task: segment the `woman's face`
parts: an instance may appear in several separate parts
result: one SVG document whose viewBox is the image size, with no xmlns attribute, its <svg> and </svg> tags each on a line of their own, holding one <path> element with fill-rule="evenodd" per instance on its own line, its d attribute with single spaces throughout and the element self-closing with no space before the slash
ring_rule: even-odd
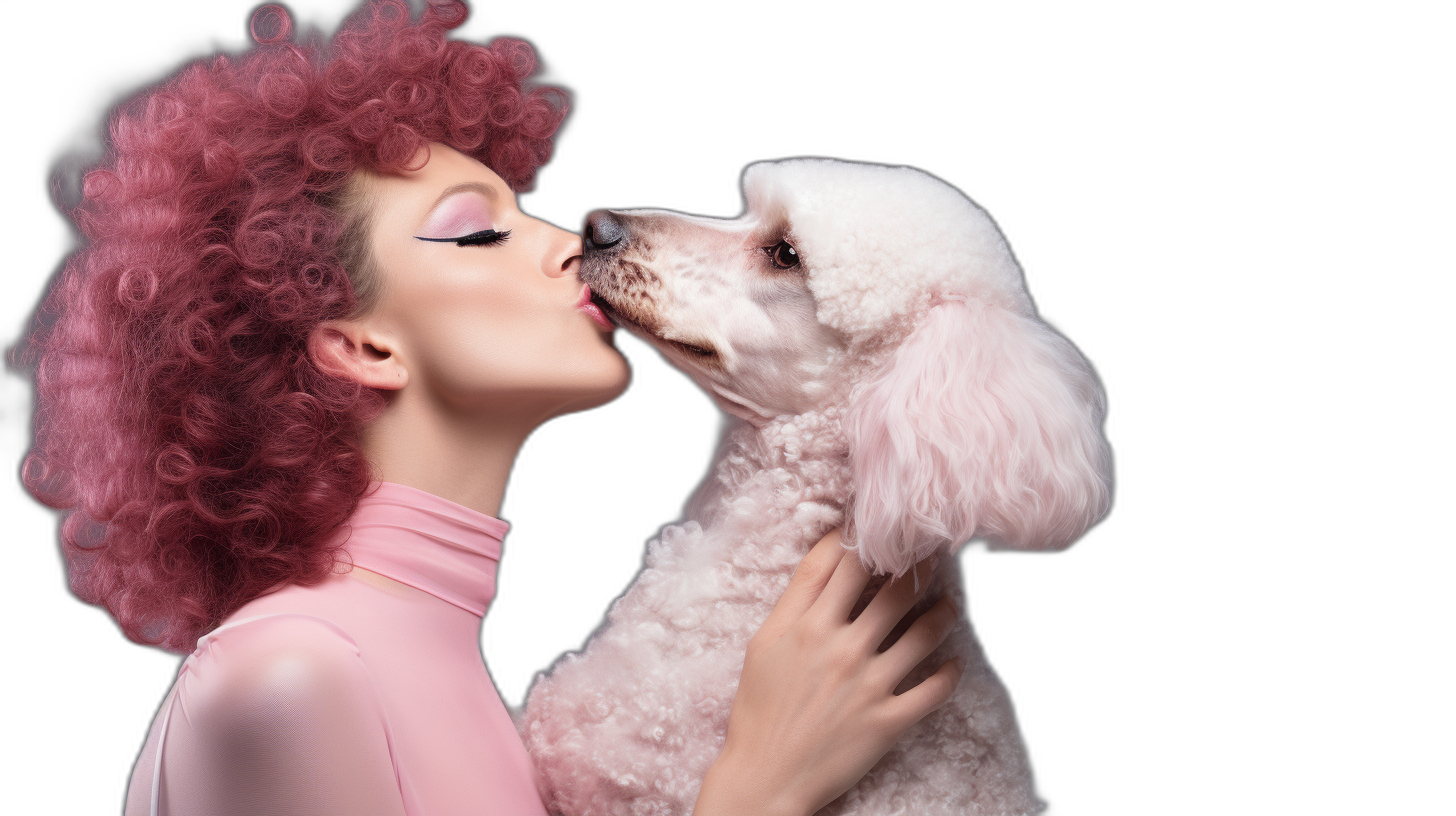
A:
<svg viewBox="0 0 1456 816">
<path fill-rule="evenodd" d="M 580 237 L 520 212 L 513 191 L 487 166 L 446 146 L 434 144 L 422 166 L 404 173 L 367 176 L 364 193 L 370 211 L 368 239 L 379 290 L 374 307 L 366 317 L 407 377 L 405 388 L 445 409 L 536 421 L 601 404 L 622 393 L 630 377 L 626 361 L 611 343 L 612 329 L 591 307 L 582 308 L 584 286 L 577 276 L 581 250 Z"/>
</svg>

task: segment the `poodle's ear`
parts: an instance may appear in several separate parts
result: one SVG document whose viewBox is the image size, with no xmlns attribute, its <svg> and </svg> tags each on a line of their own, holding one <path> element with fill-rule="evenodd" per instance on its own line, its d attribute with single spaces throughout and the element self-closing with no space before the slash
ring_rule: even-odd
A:
<svg viewBox="0 0 1456 816">
<path fill-rule="evenodd" d="M 934 307 L 871 381 L 862 384 L 845 418 L 855 491 L 846 513 L 848 535 L 866 565 L 877 572 L 904 574 L 917 560 L 954 549 L 975 536 L 987 537 L 995 544 L 1026 549 L 1053 549 L 1067 546 L 1104 515 L 1111 501 L 1110 451 L 1101 429 L 1105 399 L 1093 372 L 1072 344 L 1038 319 L 979 301 L 951 301 Z"/>
</svg>

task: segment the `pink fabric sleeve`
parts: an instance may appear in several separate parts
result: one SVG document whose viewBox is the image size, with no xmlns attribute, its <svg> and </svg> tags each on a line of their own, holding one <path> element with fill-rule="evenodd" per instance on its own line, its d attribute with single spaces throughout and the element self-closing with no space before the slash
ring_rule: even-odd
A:
<svg viewBox="0 0 1456 816">
<path fill-rule="evenodd" d="M 151 782 L 131 785 L 125 816 L 163 816 L 320 816 L 345 813 L 360 816 L 405 816 L 407 812 L 386 718 L 371 676 L 350 636 L 329 621 L 306 615 L 272 615 L 225 626 L 200 640 L 198 650 L 187 659 L 157 719 L 134 772 L 134 780 L 160 780 L 154 797 Z M 161 769 L 155 768 L 160 746 Z"/>
</svg>

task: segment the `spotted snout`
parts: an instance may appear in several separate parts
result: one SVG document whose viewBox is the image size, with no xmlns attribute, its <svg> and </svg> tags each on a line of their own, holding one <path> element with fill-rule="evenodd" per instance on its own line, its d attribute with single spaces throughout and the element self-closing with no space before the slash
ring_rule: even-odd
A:
<svg viewBox="0 0 1456 816">
<path fill-rule="evenodd" d="M 640 229 L 634 229 L 635 216 L 608 210 L 595 210 L 588 214 L 583 231 L 583 258 L 579 277 L 592 289 L 593 297 L 616 320 L 655 335 L 660 331 L 664 292 L 661 279 L 646 265 L 650 251 Z"/>
</svg>

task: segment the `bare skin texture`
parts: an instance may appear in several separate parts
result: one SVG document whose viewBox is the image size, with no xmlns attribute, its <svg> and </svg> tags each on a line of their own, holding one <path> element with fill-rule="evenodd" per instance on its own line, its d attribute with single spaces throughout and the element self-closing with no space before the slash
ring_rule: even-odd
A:
<svg viewBox="0 0 1456 816">
<path fill-rule="evenodd" d="M 365 430 L 365 451 L 381 479 L 423 489 L 489 515 L 497 515 L 511 466 L 526 436 L 548 418 L 606 403 L 625 389 L 630 372 L 605 332 L 575 306 L 583 287 L 577 276 L 581 252 L 580 237 L 520 212 L 511 189 L 488 167 L 445 146 L 435 144 L 412 172 L 363 179 L 369 222 L 369 247 L 380 281 L 378 303 L 363 317 L 325 323 L 311 337 L 311 349 L 320 363 L 387 394 L 388 406 Z M 465 246 L 431 239 L 463 237 L 486 230 L 510 233 L 503 242 Z"/>
<path fill-rule="evenodd" d="M 606 403 L 626 388 L 629 369 L 604 330 L 579 308 L 581 239 L 521 212 L 510 189 L 491 169 L 442 145 L 433 145 L 406 173 L 361 178 L 369 223 L 369 247 L 380 281 L 378 302 L 363 316 L 322 324 L 310 339 L 310 350 L 319 364 L 387 394 L 387 406 L 365 430 L 365 450 L 380 479 L 415 487 L 490 515 L 498 515 L 509 473 L 525 437 L 549 418 Z M 892 581 L 852 623 L 849 614 L 870 579 L 856 558 L 846 557 L 833 532 L 812 549 L 749 648 L 723 751 L 704 781 L 695 814 L 811 814 L 854 784 L 912 724 L 949 698 L 961 668 L 949 663 L 921 684 L 897 697 L 894 687 L 945 637 L 955 619 L 947 601 L 917 621 L 892 649 L 878 653 L 877 647 L 917 600 L 914 581 Z M 447 240 L 485 232 L 510 233 L 502 242 L 463 245 Z"/>
</svg>

